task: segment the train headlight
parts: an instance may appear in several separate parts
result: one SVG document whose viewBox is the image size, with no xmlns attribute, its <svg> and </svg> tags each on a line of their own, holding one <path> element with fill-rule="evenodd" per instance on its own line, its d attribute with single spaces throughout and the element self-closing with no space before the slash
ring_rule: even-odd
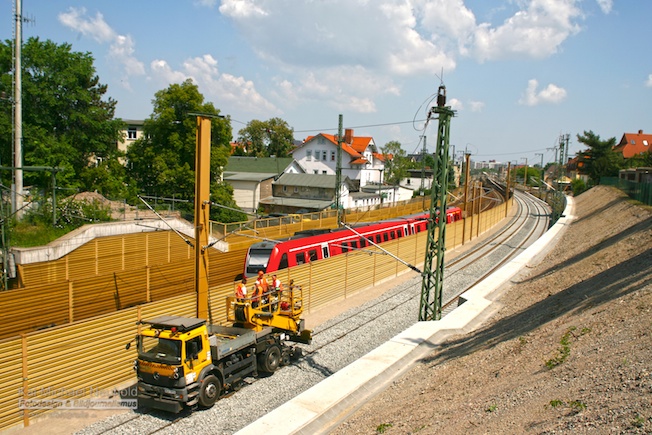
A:
<svg viewBox="0 0 652 435">
<path fill-rule="evenodd" d="M 181 367 L 175 367 L 173 372 L 172 377 L 173 379 L 177 380 L 180 378 L 181 374 Z"/>
<path fill-rule="evenodd" d="M 138 359 L 134 360 L 133 365 L 133 370 L 137 372 L 138 370 L 138 360 L 136 360 Z"/>
</svg>

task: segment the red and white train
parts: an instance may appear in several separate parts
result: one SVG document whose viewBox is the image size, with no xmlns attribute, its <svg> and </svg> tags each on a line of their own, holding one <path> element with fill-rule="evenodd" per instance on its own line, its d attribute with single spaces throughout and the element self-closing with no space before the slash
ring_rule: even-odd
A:
<svg viewBox="0 0 652 435">
<path fill-rule="evenodd" d="M 346 228 L 330 230 L 326 232 L 312 232 L 298 233 L 289 239 L 276 242 L 265 241 L 252 244 L 249 249 L 245 258 L 244 276 L 249 277 L 254 276 L 261 270 L 267 274 L 272 273 L 276 271 L 371 246 L 370 240 L 379 245 L 385 242 L 421 232 L 427 229 L 429 213 L 425 213 L 408 217 L 395 219 L 353 227 L 356 232 Z M 451 207 L 447 209 L 446 218 L 448 224 L 462 219 L 462 210 L 458 207 Z"/>
</svg>

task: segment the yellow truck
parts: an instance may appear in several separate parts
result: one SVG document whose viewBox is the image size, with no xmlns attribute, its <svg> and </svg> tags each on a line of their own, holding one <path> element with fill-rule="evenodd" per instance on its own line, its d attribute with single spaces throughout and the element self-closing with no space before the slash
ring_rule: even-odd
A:
<svg viewBox="0 0 652 435">
<path fill-rule="evenodd" d="M 134 363 L 134 369 L 137 373 L 138 406 L 178 413 L 185 408 L 210 407 L 225 393 L 239 389 L 246 377 L 257 377 L 259 372 L 273 373 L 279 366 L 289 364 L 292 358 L 301 356 L 301 349 L 290 343 L 310 344 L 311 340 L 311 331 L 304 328 L 304 320 L 300 318 L 302 311 L 301 287 L 291 286 L 289 290 L 260 295 L 256 298 L 243 299 L 227 298 L 227 318 L 233 326 L 210 325 L 203 319 L 168 315 L 141 322 L 144 326 L 136 337 L 138 356 Z"/>
</svg>

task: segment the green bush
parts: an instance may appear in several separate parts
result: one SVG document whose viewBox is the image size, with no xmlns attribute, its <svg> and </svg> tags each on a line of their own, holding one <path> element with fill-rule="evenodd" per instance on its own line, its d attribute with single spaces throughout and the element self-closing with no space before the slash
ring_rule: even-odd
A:
<svg viewBox="0 0 652 435">
<path fill-rule="evenodd" d="M 583 180 L 579 179 L 573 179 L 571 182 L 571 187 L 573 195 L 576 196 L 580 195 L 582 193 L 587 190 L 587 186 L 585 182 Z"/>
</svg>

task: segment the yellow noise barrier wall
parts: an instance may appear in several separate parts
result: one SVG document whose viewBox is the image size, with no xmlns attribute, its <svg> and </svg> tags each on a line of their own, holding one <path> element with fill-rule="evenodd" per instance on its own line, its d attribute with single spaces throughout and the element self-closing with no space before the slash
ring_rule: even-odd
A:
<svg viewBox="0 0 652 435">
<path fill-rule="evenodd" d="M 193 317 L 197 311 L 194 292 L 182 295 L 123 309 L 113 313 L 1 340 L 0 372 L 4 374 L 0 379 L 0 428 L 29 424 L 29 420 L 48 410 L 19 409 L 19 401 L 30 399 L 64 399 L 71 395 L 93 397 L 107 395 L 114 386 L 135 380 L 132 363 L 136 356 L 135 346 L 125 351 L 125 344 L 133 339 L 137 331 L 136 321 L 166 314 Z M 277 274 L 287 287 L 290 280 L 303 288 L 304 309 L 309 311 L 347 297 L 407 271 L 407 267 L 388 255 L 379 254 L 378 248 L 365 248 L 374 252 L 356 251 L 281 271 Z M 418 267 L 422 266 L 427 240 L 427 232 L 384 243 L 383 248 L 407 262 Z M 211 287 L 209 295 L 213 323 L 226 324 L 225 298 L 233 294 L 235 284 L 231 283 Z M 462 244 L 462 233 L 466 242 L 471 239 L 471 218 L 447 226 L 447 248 L 451 249 Z M 474 217 L 474 235 L 476 228 L 490 228 L 505 217 L 505 207 L 497 207 Z M 42 305 L 67 305 L 67 287 L 50 287 L 47 299 L 42 296 Z M 102 289 L 108 283 L 96 284 L 95 289 Z M 222 265 L 213 263 L 213 269 L 220 269 Z M 83 301 L 91 305 L 93 297 Z M 120 298 L 129 298 L 125 293 Z M 3 310 L 3 317 L 9 313 Z"/>
<path fill-rule="evenodd" d="M 194 249 L 172 232 L 167 231 L 98 238 L 90 241 L 62 258 L 48 262 L 18 266 L 22 288 L 1 292 L 0 305 L 4 327 L 0 337 L 68 323 L 194 291 Z M 256 233 L 241 226 L 242 233 L 252 236 L 233 235 L 226 238 L 229 243 L 229 252 L 210 250 L 210 264 L 215 265 L 209 272 L 209 286 L 231 283 L 242 270 L 247 247 L 261 238 L 283 238 L 301 230 L 337 227 L 336 214 L 333 210 L 305 215 L 301 218 L 285 217 L 255 221 Z M 382 220 L 421 211 L 422 201 L 411 201 L 395 207 L 346 214 L 348 223 Z"/>
</svg>

